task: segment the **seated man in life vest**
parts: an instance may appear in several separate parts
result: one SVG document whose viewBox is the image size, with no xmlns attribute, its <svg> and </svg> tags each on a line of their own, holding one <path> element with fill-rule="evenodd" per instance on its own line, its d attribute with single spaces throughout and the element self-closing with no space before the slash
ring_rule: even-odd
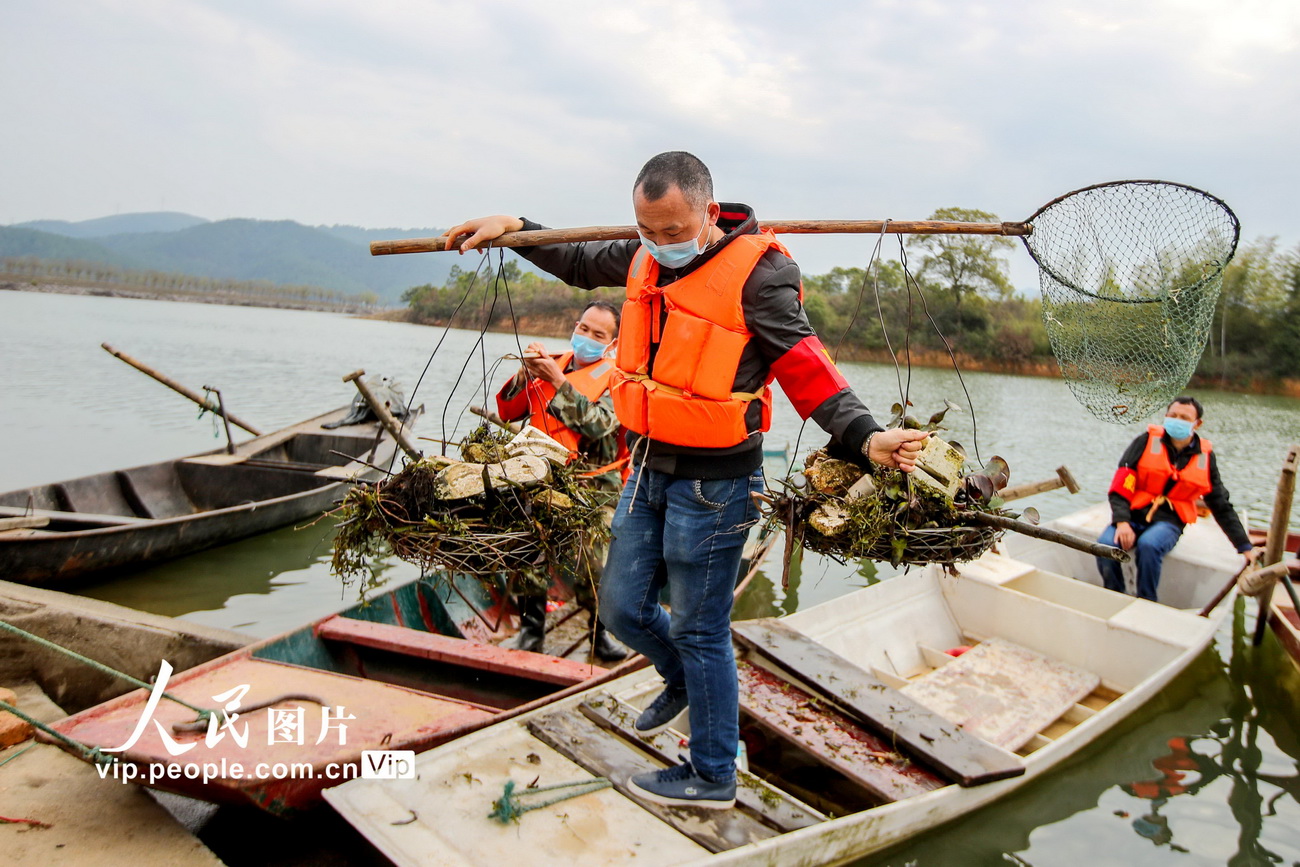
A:
<svg viewBox="0 0 1300 867">
<path fill-rule="evenodd" d="M 609 379 L 614 365 L 608 356 L 618 331 L 620 311 L 607 301 L 595 300 L 586 305 L 571 336 L 571 349 L 553 358 L 539 341 L 529 344 L 525 352 L 539 356 L 525 358 L 522 369 L 505 384 L 497 396 L 498 414 L 507 422 L 520 421 L 540 429 L 570 449 L 572 460 L 597 473 L 589 478 L 591 488 L 608 500 L 607 509 L 611 514 L 622 487 L 621 467 L 626 463 L 623 431 L 618 422 L 609 392 Z M 521 596 L 517 601 L 522 625 L 512 647 L 537 652 L 542 651 L 545 629 L 546 595 L 544 591 Z M 606 551 L 589 547 L 582 551 L 576 564 L 569 567 L 579 602 L 592 610 Z M 625 658 L 628 651 L 611 637 L 597 619 L 591 642 L 596 658 L 609 662 Z"/>
<path fill-rule="evenodd" d="M 1163 425 L 1152 425 L 1132 442 L 1120 460 L 1109 494 L 1113 521 L 1097 541 L 1134 551 L 1137 568 L 1137 596 L 1156 602 L 1163 560 L 1179 540 L 1185 526 L 1197 521 L 1196 499 L 1202 496 L 1212 515 L 1239 552 L 1253 560 L 1256 553 L 1220 479 L 1217 463 L 1209 441 L 1195 433 L 1202 423 L 1202 405 L 1194 398 L 1180 395 L 1168 406 Z M 1123 593 L 1126 587 L 1119 562 L 1098 557 L 1100 571 L 1106 588 Z"/>
</svg>

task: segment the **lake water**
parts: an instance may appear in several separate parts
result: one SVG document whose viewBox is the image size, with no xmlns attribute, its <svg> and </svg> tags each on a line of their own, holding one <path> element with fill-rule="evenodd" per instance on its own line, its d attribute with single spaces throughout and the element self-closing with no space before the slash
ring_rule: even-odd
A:
<svg viewBox="0 0 1300 867">
<path fill-rule="evenodd" d="M 406 388 L 428 410 L 420 435 L 455 440 L 473 425 L 466 406 L 484 401 L 484 378 L 493 392 L 510 368 L 495 360 L 519 349 L 514 335 L 488 334 L 477 352 L 478 334 L 453 329 L 429 362 L 443 329 L 355 319 L 336 314 L 0 291 L 0 435 L 0 491 L 145 463 L 219 447 L 224 435 L 198 408 L 102 351 L 104 341 L 194 388 L 219 387 L 230 411 L 268 431 L 350 402 L 355 391 L 340 378 L 355 369 L 395 377 Z M 1248 648 L 1254 603 L 1238 605 L 1235 629 L 1223 629 L 1218 648 L 1107 742 L 1077 757 L 1071 766 L 998 805 L 863 864 L 879 865 L 1016 864 L 1300 864 L 1300 702 L 1277 687 L 1291 672 L 1271 636 L 1261 649 Z M 81 587 L 81 593 L 138 608 L 267 637 L 323 615 L 354 599 L 328 571 L 330 528 L 322 524 L 287 529 L 152 568 L 124 580 Z M 1122 448 L 1142 430 L 1141 423 L 1123 427 L 1092 419 L 1058 380 L 971 373 L 963 378 L 976 412 L 949 413 L 950 437 L 986 458 L 997 453 L 1010 462 L 1013 484 L 1045 479 L 1065 463 L 1083 488 L 1076 496 L 1057 490 L 1029 500 L 1048 520 L 1103 498 Z M 1300 400 L 1202 391 L 1207 416 L 1202 433 L 1213 442 L 1235 505 L 1265 526 L 1285 447 L 1300 438 Z M 874 567 L 840 566 L 822 558 L 808 558 L 789 591 L 781 591 L 778 565 L 759 575 L 738 608 L 746 617 L 780 614 L 836 597 L 878 576 Z M 843 364 L 842 371 L 883 422 L 899 396 L 898 377 L 891 366 Z M 925 419 L 948 399 L 966 406 L 962 384 L 952 371 L 917 369 L 908 390 L 917 416 Z M 826 439 L 814 426 L 804 429 L 780 392 L 768 448 L 788 446 L 800 456 Z M 386 574 L 395 579 L 417 576 L 414 567 L 395 561 Z M 1154 785 L 1175 764 L 1186 768 L 1176 784 Z"/>
</svg>

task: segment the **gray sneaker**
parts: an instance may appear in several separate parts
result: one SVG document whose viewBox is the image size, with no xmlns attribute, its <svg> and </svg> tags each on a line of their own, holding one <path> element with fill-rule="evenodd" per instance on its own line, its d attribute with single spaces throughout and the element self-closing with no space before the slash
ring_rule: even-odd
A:
<svg viewBox="0 0 1300 867">
<path fill-rule="evenodd" d="M 665 688 L 638 717 L 634 725 L 635 733 L 643 735 L 654 735 L 664 730 L 680 715 L 688 708 L 687 692 L 683 689 Z"/>
<path fill-rule="evenodd" d="M 720 783 L 707 780 L 698 773 L 689 762 L 663 769 L 636 774 L 629 779 L 627 787 L 634 796 L 656 803 L 671 806 L 691 806 L 712 809 L 727 809 L 735 805 L 736 785 L 735 779 Z"/>
</svg>

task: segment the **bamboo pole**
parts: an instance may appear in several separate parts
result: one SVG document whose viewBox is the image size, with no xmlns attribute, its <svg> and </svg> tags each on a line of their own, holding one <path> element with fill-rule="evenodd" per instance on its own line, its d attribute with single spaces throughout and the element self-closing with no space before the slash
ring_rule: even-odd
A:
<svg viewBox="0 0 1300 867">
<path fill-rule="evenodd" d="M 218 407 L 212 406 L 210 402 L 191 389 L 173 380 L 151 367 L 103 342 L 101 347 L 112 355 L 208 410 L 256 436 L 260 436 L 263 432 L 232 414 L 228 414 Z"/>
<path fill-rule="evenodd" d="M 788 220 L 784 221 L 761 221 L 759 227 L 780 234 L 950 234 L 1019 236 L 1032 234 L 1032 224 L 1021 222 L 984 223 L 948 221 L 879 221 L 819 220 Z M 512 232 L 506 233 L 491 242 L 491 247 L 520 247 L 585 241 L 630 240 L 639 237 L 635 226 L 592 226 Z M 444 237 L 374 241 L 370 244 L 372 256 L 446 251 Z"/>
<path fill-rule="evenodd" d="M 1014 531 L 1032 537 L 1054 542 L 1099 557 L 1109 558 L 1122 563 L 1130 560 L 1130 555 L 1118 547 L 1108 546 L 1080 539 L 1072 535 L 1009 518 L 984 512 L 963 511 L 958 513 L 959 517 L 972 522 Z"/>
<path fill-rule="evenodd" d="M 1282 561 L 1292 507 L 1297 469 L 1297 464 L 1300 460 L 1300 445 L 1293 444 L 1289 447 L 1280 472 L 1268 536 L 1263 557 L 1265 567 Z M 1253 643 L 1256 647 L 1262 643 L 1268 619 L 1268 609 L 1272 599 L 1274 582 L 1270 581 L 1265 592 L 1259 596 L 1259 611 Z"/>
<path fill-rule="evenodd" d="M 416 449 L 404 430 L 391 413 L 386 405 L 381 403 L 377 400 L 364 381 L 364 369 L 359 369 L 343 377 L 343 382 L 352 382 L 356 387 L 381 423 L 411 460 L 418 461 L 422 458 L 422 454 Z"/>
</svg>

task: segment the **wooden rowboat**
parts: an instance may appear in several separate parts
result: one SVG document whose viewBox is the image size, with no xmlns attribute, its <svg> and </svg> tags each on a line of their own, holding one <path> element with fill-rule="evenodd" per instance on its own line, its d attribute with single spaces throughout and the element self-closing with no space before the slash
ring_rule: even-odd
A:
<svg viewBox="0 0 1300 867">
<path fill-rule="evenodd" d="M 147 714 L 160 725 L 144 727 L 137 741 L 120 755 L 117 777 L 217 803 L 252 804 L 279 815 L 319 804 L 321 788 L 358 775 L 367 750 L 420 751 L 458 738 L 498 720 L 521 714 L 647 665 L 643 657 L 633 657 L 612 668 L 590 661 L 590 615 L 568 601 L 549 617 L 543 653 L 526 652 L 500 646 L 516 629 L 516 613 L 508 596 L 471 577 L 440 575 L 406 583 L 297 630 L 250 645 L 168 678 L 165 691 L 191 706 L 161 699 L 152 711 L 146 709 L 152 694 L 141 688 L 62 720 L 55 728 L 84 747 L 111 750 L 126 744 Z M 244 742 L 227 735 L 209 742 L 205 727 L 196 724 L 194 708 L 222 709 L 239 715 L 232 725 Z M 778 537 L 759 534 L 746 546 L 737 593 L 754 574 Z M 185 776 L 190 769 L 216 769 L 198 779 Z M 294 732 L 277 728 L 287 718 L 300 724 Z M 237 691 L 238 707 L 230 706 L 229 690 Z M 259 777 L 259 765 L 270 775 Z"/>
<path fill-rule="evenodd" d="M 737 809 L 719 811 L 663 807 L 634 800 L 624 786 L 629 775 L 676 761 L 688 732 L 666 732 L 649 739 L 633 734 L 630 721 L 663 685 L 652 670 L 635 672 L 417 756 L 411 779 L 358 779 L 325 791 L 325 800 L 397 865 L 483 865 L 500 863 L 526 851 L 532 865 L 636 864 L 834 864 L 861 857 L 977 809 L 1050 772 L 1101 737 L 1164 687 L 1210 645 L 1219 620 L 1094 587 L 1029 560 L 992 552 L 950 574 L 934 567 L 892 578 L 783 618 L 734 624 L 748 770 L 740 773 Z M 516 791 L 604 777 L 613 786 L 534 810 L 503 826 L 486 817 L 512 780 Z M 1208 569 L 1213 592 L 1228 582 L 1241 560 L 1230 548 L 1214 562 L 1200 559 L 1199 539 L 1218 528 L 1189 528 L 1191 560 L 1171 553 L 1165 580 L 1177 584 L 1181 569 Z"/>
<path fill-rule="evenodd" d="M 1283 587 L 1279 584 L 1275 587 L 1269 613 L 1269 622 L 1282 647 L 1287 653 L 1295 667 L 1300 671 L 1300 615 Z"/>
<path fill-rule="evenodd" d="M 1300 616 L 1286 588 L 1279 582 L 1274 588 L 1268 611 L 1268 621 L 1282 648 L 1286 652 L 1297 672 L 1300 673 Z M 1287 535 L 1284 547 L 1287 556 L 1300 557 L 1300 533 L 1292 532 Z"/>
<path fill-rule="evenodd" d="M 489 594 L 477 580 L 440 578 L 414 581 L 289 633 L 253 644 L 168 678 L 166 692 L 197 708 L 231 711 L 233 731 L 212 742 L 191 708 L 163 698 L 151 712 L 146 709 L 151 693 L 139 689 L 69 717 L 55 726 L 61 733 L 88 747 L 110 750 L 125 745 L 145 715 L 160 724 L 146 726 L 112 773 L 117 777 L 218 803 L 250 803 L 274 813 L 289 813 L 318 803 L 322 787 L 358 775 L 364 750 L 423 750 L 614 676 L 606 667 L 585 661 L 586 645 L 572 658 L 503 648 L 496 643 L 514 633 L 512 609 L 499 595 Z M 563 628 L 547 632 L 548 651 L 560 653 L 569 642 Z M 188 768 L 211 769 L 206 779 L 186 777 Z M 640 658 L 621 665 L 624 672 L 644 664 Z M 583 635 L 578 616 L 568 632 Z"/>
<path fill-rule="evenodd" d="M 134 567 L 188 554 L 317 516 L 332 507 L 352 480 L 377 478 L 382 473 L 370 465 L 388 466 L 396 446 L 376 421 L 327 430 L 321 424 L 343 418 L 350 410 L 346 407 L 236 445 L 233 452 L 217 451 L 0 494 L 0 578 L 25 584 L 53 586 L 81 576 Z"/>
</svg>

